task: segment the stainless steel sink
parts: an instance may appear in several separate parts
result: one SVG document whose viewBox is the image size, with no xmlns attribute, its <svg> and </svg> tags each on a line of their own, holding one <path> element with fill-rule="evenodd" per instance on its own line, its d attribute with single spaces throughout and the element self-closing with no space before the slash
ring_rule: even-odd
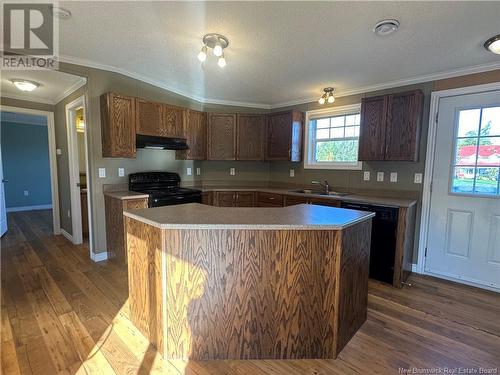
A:
<svg viewBox="0 0 500 375">
<path fill-rule="evenodd" d="M 327 193 L 323 191 L 319 190 L 315 190 L 304 189 L 300 190 L 295 190 L 291 192 L 306 194 L 316 195 L 335 196 L 344 196 L 348 194 L 348 193 L 334 191 L 330 191 Z"/>
</svg>

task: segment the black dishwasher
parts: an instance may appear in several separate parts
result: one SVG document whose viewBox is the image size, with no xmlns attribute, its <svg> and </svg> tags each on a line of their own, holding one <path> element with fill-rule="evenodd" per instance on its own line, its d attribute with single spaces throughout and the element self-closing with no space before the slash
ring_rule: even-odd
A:
<svg viewBox="0 0 500 375">
<path fill-rule="evenodd" d="M 393 282 L 395 256 L 398 213 L 398 208 L 345 202 L 342 202 L 341 206 L 342 208 L 374 212 L 375 216 L 372 220 L 372 229 L 369 274 L 370 278 L 389 283 Z"/>
</svg>

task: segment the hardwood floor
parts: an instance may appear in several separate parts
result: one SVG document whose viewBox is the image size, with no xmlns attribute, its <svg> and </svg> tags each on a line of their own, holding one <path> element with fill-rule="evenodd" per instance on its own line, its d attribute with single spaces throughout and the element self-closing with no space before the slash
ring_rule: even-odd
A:
<svg viewBox="0 0 500 375">
<path fill-rule="evenodd" d="M 87 245 L 74 246 L 61 236 L 50 235 L 52 222 L 50 210 L 9 214 L 9 232 L 1 238 L 1 362 L 3 374 L 146 374 L 150 373 L 203 375 L 212 374 L 309 374 L 403 374 L 401 369 L 424 368 L 453 368 L 494 369 L 500 374 L 500 295 L 427 277 L 412 276 L 409 280 L 414 286 L 398 289 L 376 282 L 370 282 L 368 320 L 335 360 L 251 361 L 164 361 L 128 320 L 127 289 L 127 269 L 110 262 L 93 263 L 89 258 Z"/>
</svg>

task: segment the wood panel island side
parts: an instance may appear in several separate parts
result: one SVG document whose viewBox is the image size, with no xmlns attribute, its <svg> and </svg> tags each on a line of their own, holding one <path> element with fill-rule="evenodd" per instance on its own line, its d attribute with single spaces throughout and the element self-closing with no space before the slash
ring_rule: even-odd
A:
<svg viewBox="0 0 500 375">
<path fill-rule="evenodd" d="M 368 276 L 372 213 L 306 204 L 280 208 L 224 208 L 192 204 L 125 211 L 128 259 L 130 319 L 166 359 L 299 359 L 303 358 L 334 359 L 364 322 L 367 314 Z"/>
</svg>

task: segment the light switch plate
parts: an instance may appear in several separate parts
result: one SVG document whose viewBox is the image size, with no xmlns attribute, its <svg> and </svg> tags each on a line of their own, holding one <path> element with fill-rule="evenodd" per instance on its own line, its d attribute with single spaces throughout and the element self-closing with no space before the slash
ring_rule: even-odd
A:
<svg viewBox="0 0 500 375">
<path fill-rule="evenodd" d="M 99 168 L 98 171 L 99 178 L 105 178 L 106 176 L 106 169 L 104 168 Z"/>
<path fill-rule="evenodd" d="M 25 190 L 24 192 L 24 196 L 27 197 L 29 196 L 29 191 Z"/>
<path fill-rule="evenodd" d="M 62 155 L 62 150 L 58 148 L 56 150 L 56 155 Z"/>
<path fill-rule="evenodd" d="M 380 182 L 384 181 L 384 172 L 377 172 L 377 182 Z"/>
<path fill-rule="evenodd" d="M 363 180 L 366 181 L 370 181 L 371 175 L 370 171 L 365 171 L 363 174 Z"/>
<path fill-rule="evenodd" d="M 124 168 L 118 168 L 118 176 L 120 177 L 124 177 L 125 173 Z"/>
<path fill-rule="evenodd" d="M 202 168 L 198 167 L 196 169 L 196 175 L 201 175 L 201 169 Z"/>
<path fill-rule="evenodd" d="M 390 175 L 390 182 L 394 183 L 398 181 L 398 173 L 396 172 L 391 172 Z"/>
<path fill-rule="evenodd" d="M 235 168 L 230 168 L 230 175 L 234 176 L 235 174 Z"/>
<path fill-rule="evenodd" d="M 294 169 L 290 169 L 289 174 L 290 177 L 294 177 L 295 175 L 295 170 Z"/>
<path fill-rule="evenodd" d="M 188 176 L 192 175 L 192 168 L 188 167 L 187 170 L 187 174 Z"/>
<path fill-rule="evenodd" d="M 422 182 L 422 173 L 415 173 L 414 178 L 414 183 L 417 184 L 421 184 Z"/>
</svg>

